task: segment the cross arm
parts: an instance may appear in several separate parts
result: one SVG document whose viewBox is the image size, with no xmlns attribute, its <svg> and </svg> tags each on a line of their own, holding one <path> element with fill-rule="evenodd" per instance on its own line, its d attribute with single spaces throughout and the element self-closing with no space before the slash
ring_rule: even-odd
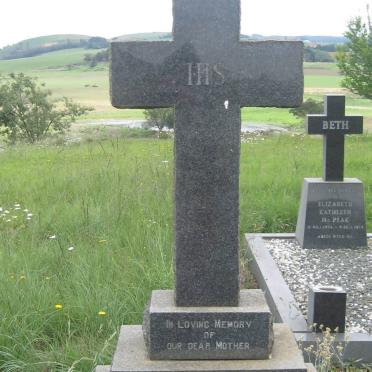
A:
<svg viewBox="0 0 372 372">
<path fill-rule="evenodd" d="M 147 42 L 118 42 L 111 42 L 110 53 L 110 93 L 112 105 L 118 108 L 136 108 L 169 107 L 174 105 L 174 79 L 175 73 L 171 67 L 172 62 L 170 61 L 176 50 L 173 41 Z"/>
<path fill-rule="evenodd" d="M 336 118 L 329 117 L 325 115 L 307 115 L 307 130 L 308 134 L 315 135 L 320 134 L 318 135 L 337 134 L 343 135 L 352 134 L 363 134 L 363 116 L 347 116 L 340 118 Z"/>
<path fill-rule="evenodd" d="M 235 79 L 239 81 L 239 93 L 241 106 L 273 107 L 295 107 L 301 105 L 303 100 L 304 81 L 303 66 L 303 43 L 295 41 L 269 41 L 240 41 L 238 50 L 239 56 L 234 60 L 235 66 L 231 66 L 231 70 Z"/>
</svg>

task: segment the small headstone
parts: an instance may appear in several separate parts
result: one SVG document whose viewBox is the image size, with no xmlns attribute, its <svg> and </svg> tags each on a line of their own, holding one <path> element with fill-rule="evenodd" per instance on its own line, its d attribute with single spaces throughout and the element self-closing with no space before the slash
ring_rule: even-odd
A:
<svg viewBox="0 0 372 372">
<path fill-rule="evenodd" d="M 346 303 L 347 296 L 346 292 L 340 287 L 324 286 L 315 286 L 309 288 L 308 309 L 308 322 L 309 326 L 314 326 L 316 332 L 321 332 L 328 328 L 333 332 L 337 330 L 340 334 L 345 332 Z"/>
<path fill-rule="evenodd" d="M 363 116 L 345 116 L 345 96 L 325 96 L 325 115 L 309 115 L 307 121 L 307 129 L 309 134 L 320 134 L 324 136 L 324 164 L 323 179 L 311 178 L 305 178 L 303 186 L 296 231 L 296 237 L 302 248 L 353 248 L 367 246 L 367 239 L 365 217 L 363 183 L 357 179 L 344 179 L 344 137 L 348 134 L 361 134 L 363 130 Z"/>
</svg>

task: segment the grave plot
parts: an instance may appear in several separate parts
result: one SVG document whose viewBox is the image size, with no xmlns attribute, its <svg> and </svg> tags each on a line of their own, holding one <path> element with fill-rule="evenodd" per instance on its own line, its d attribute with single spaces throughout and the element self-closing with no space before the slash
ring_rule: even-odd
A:
<svg viewBox="0 0 372 372">
<path fill-rule="evenodd" d="M 312 331 L 307 320 L 309 296 L 310 288 L 314 285 L 322 287 L 329 293 L 333 292 L 336 287 L 341 287 L 347 294 L 345 323 L 346 327 L 345 333 L 335 333 L 335 345 L 341 344 L 344 348 L 343 361 L 358 360 L 363 363 L 372 363 L 371 304 L 371 274 L 372 246 L 361 249 L 304 249 L 299 246 L 294 234 L 247 234 L 245 238 L 249 267 L 256 279 L 260 288 L 264 290 L 270 309 L 274 315 L 274 322 L 281 322 L 289 324 L 299 344 L 304 348 L 318 343 L 322 336 Z M 341 315 L 343 308 L 336 308 L 336 317 Z M 368 242 L 371 242 L 372 234 L 368 234 Z M 305 360 L 311 361 L 305 352 Z M 327 316 L 327 309 L 322 313 Z"/>
<path fill-rule="evenodd" d="M 346 348 L 342 356 L 344 361 L 357 360 L 366 363 L 372 363 L 372 304 L 371 300 L 372 284 L 371 268 L 372 264 L 372 240 L 367 245 L 363 183 L 357 179 L 344 179 L 344 143 L 346 134 L 359 134 L 363 132 L 363 116 L 345 116 L 345 96 L 325 96 L 325 115 L 309 115 L 307 125 L 309 134 L 322 134 L 324 138 L 324 157 L 323 178 L 306 178 L 304 181 L 296 230 L 296 234 L 246 234 L 247 252 L 251 269 L 255 275 L 261 289 L 265 291 L 266 297 L 276 321 L 289 324 L 297 339 L 305 349 L 308 345 L 316 345 L 324 329 L 328 328 L 335 332 L 335 343 L 341 343 Z"/>
</svg>

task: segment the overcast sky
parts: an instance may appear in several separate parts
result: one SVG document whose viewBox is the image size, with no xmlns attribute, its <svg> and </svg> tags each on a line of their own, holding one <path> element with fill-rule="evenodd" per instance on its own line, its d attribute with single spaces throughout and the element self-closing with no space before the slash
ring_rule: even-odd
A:
<svg viewBox="0 0 372 372">
<path fill-rule="evenodd" d="M 51 0 L 0 0 L 1 17 L 0 22 L 0 47 L 33 37 L 54 34 L 82 34 L 109 38 L 125 34 L 144 32 L 171 31 L 172 25 L 172 18 L 171 14 L 172 0 L 65 0 L 61 1 Z M 265 35 L 302 35 L 306 34 L 317 35 L 343 35 L 348 21 L 353 16 L 365 13 L 366 4 L 372 0 L 242 0 L 242 33 L 247 34 L 257 33 Z"/>
</svg>

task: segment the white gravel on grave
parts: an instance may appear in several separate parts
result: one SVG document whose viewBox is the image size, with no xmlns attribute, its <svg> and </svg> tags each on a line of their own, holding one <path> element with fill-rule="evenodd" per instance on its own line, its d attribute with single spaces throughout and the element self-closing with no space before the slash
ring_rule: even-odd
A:
<svg viewBox="0 0 372 372">
<path fill-rule="evenodd" d="M 277 264 L 281 272 L 306 319 L 309 286 L 313 285 L 330 286 L 341 286 L 347 293 L 347 300 L 346 323 L 347 331 L 351 333 L 361 333 L 372 334 L 372 240 L 369 240 L 369 247 L 361 249 L 302 249 L 294 239 L 274 239 L 265 241 L 266 245 Z"/>
</svg>

